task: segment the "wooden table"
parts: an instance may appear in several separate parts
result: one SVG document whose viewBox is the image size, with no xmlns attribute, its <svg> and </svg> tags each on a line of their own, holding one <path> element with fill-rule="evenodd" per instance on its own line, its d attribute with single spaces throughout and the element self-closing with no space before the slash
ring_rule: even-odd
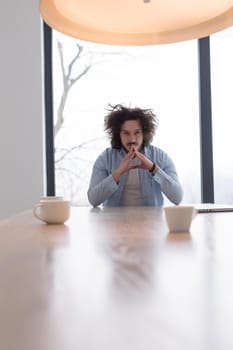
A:
<svg viewBox="0 0 233 350">
<path fill-rule="evenodd" d="M 199 214 L 193 221 L 190 234 L 169 234 L 166 225 L 163 210 L 154 207 L 93 209 L 89 207 L 74 207 L 69 221 L 64 225 L 46 225 L 35 219 L 30 211 L 0 222 L 0 350 L 7 350 L 193 350 L 233 350 L 233 213 Z"/>
</svg>

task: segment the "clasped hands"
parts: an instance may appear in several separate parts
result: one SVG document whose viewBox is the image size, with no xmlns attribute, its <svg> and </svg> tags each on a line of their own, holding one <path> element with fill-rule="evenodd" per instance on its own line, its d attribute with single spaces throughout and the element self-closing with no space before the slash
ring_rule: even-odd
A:
<svg viewBox="0 0 233 350">
<path fill-rule="evenodd" d="M 112 174 L 116 182 L 118 182 L 120 178 L 121 175 L 129 171 L 129 170 L 138 168 L 150 170 L 153 166 L 153 162 L 149 159 L 142 153 L 136 150 L 137 149 L 133 146 L 132 146 L 129 151 L 122 160 L 119 166 Z M 131 161 L 137 157 L 140 161 L 140 163 L 136 164 L 132 164 Z M 157 171 L 157 167 L 155 165 L 155 172 Z"/>
</svg>

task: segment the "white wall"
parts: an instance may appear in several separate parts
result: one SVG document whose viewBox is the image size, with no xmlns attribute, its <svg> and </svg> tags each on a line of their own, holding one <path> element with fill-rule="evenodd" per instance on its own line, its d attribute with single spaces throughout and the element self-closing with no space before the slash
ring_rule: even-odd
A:
<svg viewBox="0 0 233 350">
<path fill-rule="evenodd" d="M 9 0 L 0 2 L 0 127 L 0 219 L 10 216 L 18 212 L 31 208 L 43 193 L 44 173 L 43 155 L 44 151 L 43 120 L 43 99 L 42 82 L 43 78 L 42 69 L 42 23 L 39 11 L 39 0 Z"/>
</svg>

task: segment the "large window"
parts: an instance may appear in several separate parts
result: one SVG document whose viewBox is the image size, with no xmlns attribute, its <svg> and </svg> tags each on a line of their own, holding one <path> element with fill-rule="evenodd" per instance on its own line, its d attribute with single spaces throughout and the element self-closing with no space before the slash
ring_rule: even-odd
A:
<svg viewBox="0 0 233 350">
<path fill-rule="evenodd" d="M 233 180 L 233 158 L 231 153 L 233 148 L 233 139 L 232 135 L 233 125 L 233 45 L 233 29 L 231 28 L 211 36 L 211 68 L 212 74 L 211 78 L 212 82 L 212 104 L 213 126 L 213 139 L 214 159 L 215 201 L 221 203 L 233 203 L 233 188 L 232 184 Z"/>
<path fill-rule="evenodd" d="M 153 143 L 168 153 L 175 163 L 180 180 L 183 185 L 185 194 L 183 202 L 200 202 L 201 195 L 200 184 L 199 115 L 198 91 L 197 52 L 197 40 L 173 44 L 156 46 L 130 47 L 100 45 L 79 41 L 53 31 L 53 79 L 54 98 L 55 150 L 56 193 L 71 198 L 74 205 L 84 205 L 88 204 L 86 193 L 93 163 L 98 155 L 109 143 L 103 131 L 103 122 L 108 104 L 114 105 L 120 103 L 130 106 L 136 106 L 146 108 L 151 108 L 157 113 L 160 124 Z"/>
</svg>

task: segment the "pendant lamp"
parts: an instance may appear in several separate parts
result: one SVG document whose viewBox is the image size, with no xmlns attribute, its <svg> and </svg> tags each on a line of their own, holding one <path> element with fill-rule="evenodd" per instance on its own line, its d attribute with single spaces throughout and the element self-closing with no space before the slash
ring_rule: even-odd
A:
<svg viewBox="0 0 233 350">
<path fill-rule="evenodd" d="M 51 27 L 63 33 L 75 38 L 98 43 L 118 45 L 142 45 L 165 44 L 209 36 L 211 34 L 222 30 L 233 25 L 233 0 L 41 0 L 40 5 L 40 12 L 45 22 Z"/>
</svg>

